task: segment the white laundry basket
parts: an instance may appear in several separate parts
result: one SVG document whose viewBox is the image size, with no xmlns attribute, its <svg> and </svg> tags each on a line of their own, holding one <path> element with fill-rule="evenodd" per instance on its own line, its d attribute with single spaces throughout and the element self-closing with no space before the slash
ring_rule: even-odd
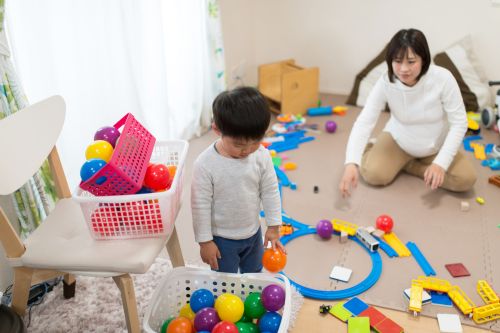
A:
<svg viewBox="0 0 500 333">
<path fill-rule="evenodd" d="M 236 274 L 214 272 L 208 269 L 182 267 L 178 267 L 171 270 L 164 278 L 155 291 L 146 311 L 143 322 L 144 331 L 148 333 L 155 333 L 159 332 L 164 321 L 171 317 L 178 317 L 180 308 L 189 301 L 191 294 L 196 290 L 203 288 L 211 290 L 216 297 L 224 293 L 230 293 L 240 297 L 244 300 L 252 291 L 261 292 L 268 284 L 280 284 L 284 289 L 286 294 L 285 303 L 281 312 L 282 318 L 278 333 L 283 333 L 287 332 L 290 320 L 291 312 L 291 290 L 289 281 L 287 277 L 280 274 L 258 273 Z"/>
<path fill-rule="evenodd" d="M 172 232 L 176 217 L 179 210 L 183 188 L 184 166 L 188 148 L 188 142 L 184 140 L 157 141 L 154 147 L 150 162 L 164 164 L 168 166 L 176 166 L 176 172 L 170 188 L 166 191 L 141 194 L 106 196 L 96 196 L 78 187 L 73 196 L 74 200 L 79 203 L 93 239 L 102 240 L 153 237 L 160 237 L 168 235 Z"/>
</svg>

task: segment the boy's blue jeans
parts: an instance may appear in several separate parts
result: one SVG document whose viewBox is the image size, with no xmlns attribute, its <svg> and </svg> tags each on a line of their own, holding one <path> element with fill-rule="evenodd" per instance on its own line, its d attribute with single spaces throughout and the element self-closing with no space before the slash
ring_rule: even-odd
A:
<svg viewBox="0 0 500 333">
<path fill-rule="evenodd" d="M 235 240 L 214 236 L 213 239 L 219 250 L 221 255 L 221 259 L 218 258 L 219 272 L 237 273 L 239 268 L 241 273 L 252 273 L 261 272 L 262 268 L 263 246 L 262 233 L 260 227 L 256 234 L 247 239 Z"/>
</svg>

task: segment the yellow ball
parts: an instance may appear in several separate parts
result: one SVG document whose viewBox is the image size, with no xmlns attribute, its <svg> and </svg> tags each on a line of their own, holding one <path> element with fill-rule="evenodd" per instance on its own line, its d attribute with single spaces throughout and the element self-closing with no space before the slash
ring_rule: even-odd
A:
<svg viewBox="0 0 500 333">
<path fill-rule="evenodd" d="M 87 160 L 91 159 L 95 159 L 95 158 L 104 160 L 106 163 L 110 160 L 113 153 L 113 149 L 112 145 L 108 142 L 103 140 L 97 140 L 90 144 L 87 148 L 85 154 Z"/>
<path fill-rule="evenodd" d="M 215 308 L 221 320 L 229 321 L 234 323 L 240 320 L 244 312 L 244 303 L 239 297 L 232 294 L 225 293 L 217 297 L 215 304 Z"/>
<path fill-rule="evenodd" d="M 188 319 L 192 322 L 194 322 L 195 314 L 188 303 L 187 303 L 180 309 L 179 316 L 179 317 L 183 317 Z"/>
</svg>

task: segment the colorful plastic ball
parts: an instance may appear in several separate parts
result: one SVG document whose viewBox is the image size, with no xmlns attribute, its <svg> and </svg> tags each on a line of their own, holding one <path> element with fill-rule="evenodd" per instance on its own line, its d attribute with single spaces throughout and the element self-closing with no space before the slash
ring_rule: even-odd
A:
<svg viewBox="0 0 500 333">
<path fill-rule="evenodd" d="M 140 190 L 135 193 L 138 194 L 146 194 L 155 192 L 153 190 L 143 186 Z"/>
<path fill-rule="evenodd" d="M 257 325 L 253 323 L 249 322 L 239 322 L 235 324 L 238 329 L 239 333 L 256 333 L 260 332 Z"/>
<path fill-rule="evenodd" d="M 326 121 L 325 124 L 325 130 L 329 133 L 334 133 L 336 131 L 337 127 L 337 125 L 335 121 Z"/>
<path fill-rule="evenodd" d="M 261 297 L 262 303 L 265 309 L 269 311 L 277 311 L 281 309 L 285 303 L 286 295 L 285 291 L 281 285 L 275 284 L 270 284 L 263 289 Z"/>
<path fill-rule="evenodd" d="M 194 321 L 194 326 L 197 332 L 202 331 L 212 331 L 216 324 L 220 322 L 220 319 L 215 309 L 211 307 L 205 307 L 197 312 Z"/>
<path fill-rule="evenodd" d="M 191 322 L 189 319 L 182 317 L 178 317 L 173 320 L 170 323 L 167 328 L 167 333 L 193 333 L 193 327 Z"/>
<path fill-rule="evenodd" d="M 387 233 L 389 233 L 392 231 L 394 224 L 393 220 L 390 216 L 386 215 L 381 215 L 377 218 L 376 222 L 376 226 L 378 230 L 379 229 Z"/>
<path fill-rule="evenodd" d="M 85 162 L 82 166 L 80 170 L 80 176 L 83 182 L 87 181 L 89 179 L 103 167 L 107 164 L 106 163 L 105 161 L 101 159 L 90 159 Z"/>
<path fill-rule="evenodd" d="M 281 315 L 276 312 L 267 312 L 260 318 L 259 323 L 259 328 L 261 332 L 269 332 L 274 333 L 278 332 L 279 327 L 282 319 Z"/>
<path fill-rule="evenodd" d="M 212 333 L 239 333 L 238 329 L 234 323 L 232 322 L 226 321 L 222 321 L 215 325 L 215 326 L 211 332 Z"/>
<path fill-rule="evenodd" d="M 112 156 L 114 150 L 111 144 L 106 141 L 102 140 L 96 140 L 87 147 L 85 154 L 87 160 L 94 159 L 101 159 L 105 161 L 105 162 L 109 162 Z"/>
<path fill-rule="evenodd" d="M 212 292 L 206 289 L 199 289 L 194 292 L 193 293 L 190 298 L 190 305 L 192 310 L 196 313 L 200 310 L 204 308 L 211 307 L 213 307 L 215 301 Z"/>
<path fill-rule="evenodd" d="M 120 135 L 120 132 L 115 127 L 109 126 L 105 126 L 100 128 L 96 131 L 96 132 L 94 136 L 94 140 L 102 140 L 106 141 L 111 144 L 113 148 L 116 146 L 116 142 Z"/>
<path fill-rule="evenodd" d="M 170 175 L 167 167 L 163 164 L 150 164 L 147 168 L 144 180 L 144 186 L 156 191 L 166 190 L 170 182 Z"/>
<path fill-rule="evenodd" d="M 317 233 L 321 238 L 326 239 L 330 239 L 332 235 L 333 230 L 333 226 L 331 222 L 328 220 L 321 220 L 317 223 L 316 228 Z"/>
<path fill-rule="evenodd" d="M 161 327 L 160 333 L 166 333 L 167 331 L 168 325 L 169 325 L 171 321 L 175 319 L 175 317 L 172 317 L 164 321 Z"/>
<path fill-rule="evenodd" d="M 242 300 L 237 296 L 229 293 L 225 293 L 217 297 L 215 304 L 215 308 L 219 316 L 222 321 L 236 322 L 240 320 L 244 312 L 244 304 Z"/>
<path fill-rule="evenodd" d="M 261 301 L 261 293 L 259 292 L 251 292 L 247 297 L 244 302 L 244 314 L 249 317 L 253 319 L 257 319 L 261 317 L 266 311 Z"/>
<path fill-rule="evenodd" d="M 195 314 L 191 308 L 189 303 L 185 303 L 181 308 L 179 314 L 180 317 L 183 317 L 188 319 L 192 322 L 193 322 L 195 318 Z"/>
<path fill-rule="evenodd" d="M 241 322 L 251 322 L 252 320 L 252 318 L 251 318 L 244 313 L 240 320 L 238 321 Z"/>
<path fill-rule="evenodd" d="M 287 257 L 286 254 L 281 251 L 277 249 L 273 250 L 274 249 L 270 248 L 264 251 L 263 259 L 262 260 L 264 268 L 270 272 L 275 273 L 276 273 L 282 270 L 285 266 L 287 261 Z"/>
</svg>

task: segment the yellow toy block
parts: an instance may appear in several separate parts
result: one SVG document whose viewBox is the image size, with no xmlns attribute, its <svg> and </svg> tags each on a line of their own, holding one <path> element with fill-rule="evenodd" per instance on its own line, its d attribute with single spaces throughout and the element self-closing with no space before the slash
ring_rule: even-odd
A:
<svg viewBox="0 0 500 333">
<path fill-rule="evenodd" d="M 471 314 L 475 305 L 472 301 L 465 293 L 461 288 L 457 286 L 453 286 L 447 293 L 450 298 L 454 303 L 462 312 L 465 315 Z"/>
<path fill-rule="evenodd" d="M 475 158 L 480 160 L 484 160 L 486 159 L 485 146 L 482 144 L 475 143 L 471 143 L 471 146 L 474 150 L 474 154 Z"/>
<path fill-rule="evenodd" d="M 355 236 L 358 227 L 356 224 L 345 221 L 338 219 L 332 219 L 331 222 L 333 226 L 333 229 L 338 232 L 345 231 L 348 235 L 353 236 Z"/>
<path fill-rule="evenodd" d="M 423 291 L 422 282 L 419 280 L 412 280 L 412 282 L 410 292 L 409 310 L 414 312 L 414 315 L 421 312 L 422 306 L 422 297 Z"/>
<path fill-rule="evenodd" d="M 487 281 L 483 280 L 479 280 L 477 283 L 476 289 L 481 298 L 483 299 L 485 303 L 489 304 L 498 303 L 500 302 L 499 298 L 487 282 Z"/>
<path fill-rule="evenodd" d="M 404 244 L 396 235 L 394 232 L 389 232 L 391 233 L 386 233 L 383 235 L 383 239 L 395 250 L 399 257 L 402 257 L 411 256 L 411 252 L 409 250 Z"/>
<path fill-rule="evenodd" d="M 421 276 L 419 276 L 418 279 L 422 284 L 422 287 L 425 289 L 439 292 L 443 292 L 447 293 L 451 288 L 452 287 L 450 283 L 446 280 L 433 277 Z"/>
<path fill-rule="evenodd" d="M 475 322 L 479 324 L 495 320 L 500 319 L 500 303 L 496 303 L 492 304 L 488 304 L 480 307 L 473 308 L 473 315 L 472 317 Z"/>
</svg>

